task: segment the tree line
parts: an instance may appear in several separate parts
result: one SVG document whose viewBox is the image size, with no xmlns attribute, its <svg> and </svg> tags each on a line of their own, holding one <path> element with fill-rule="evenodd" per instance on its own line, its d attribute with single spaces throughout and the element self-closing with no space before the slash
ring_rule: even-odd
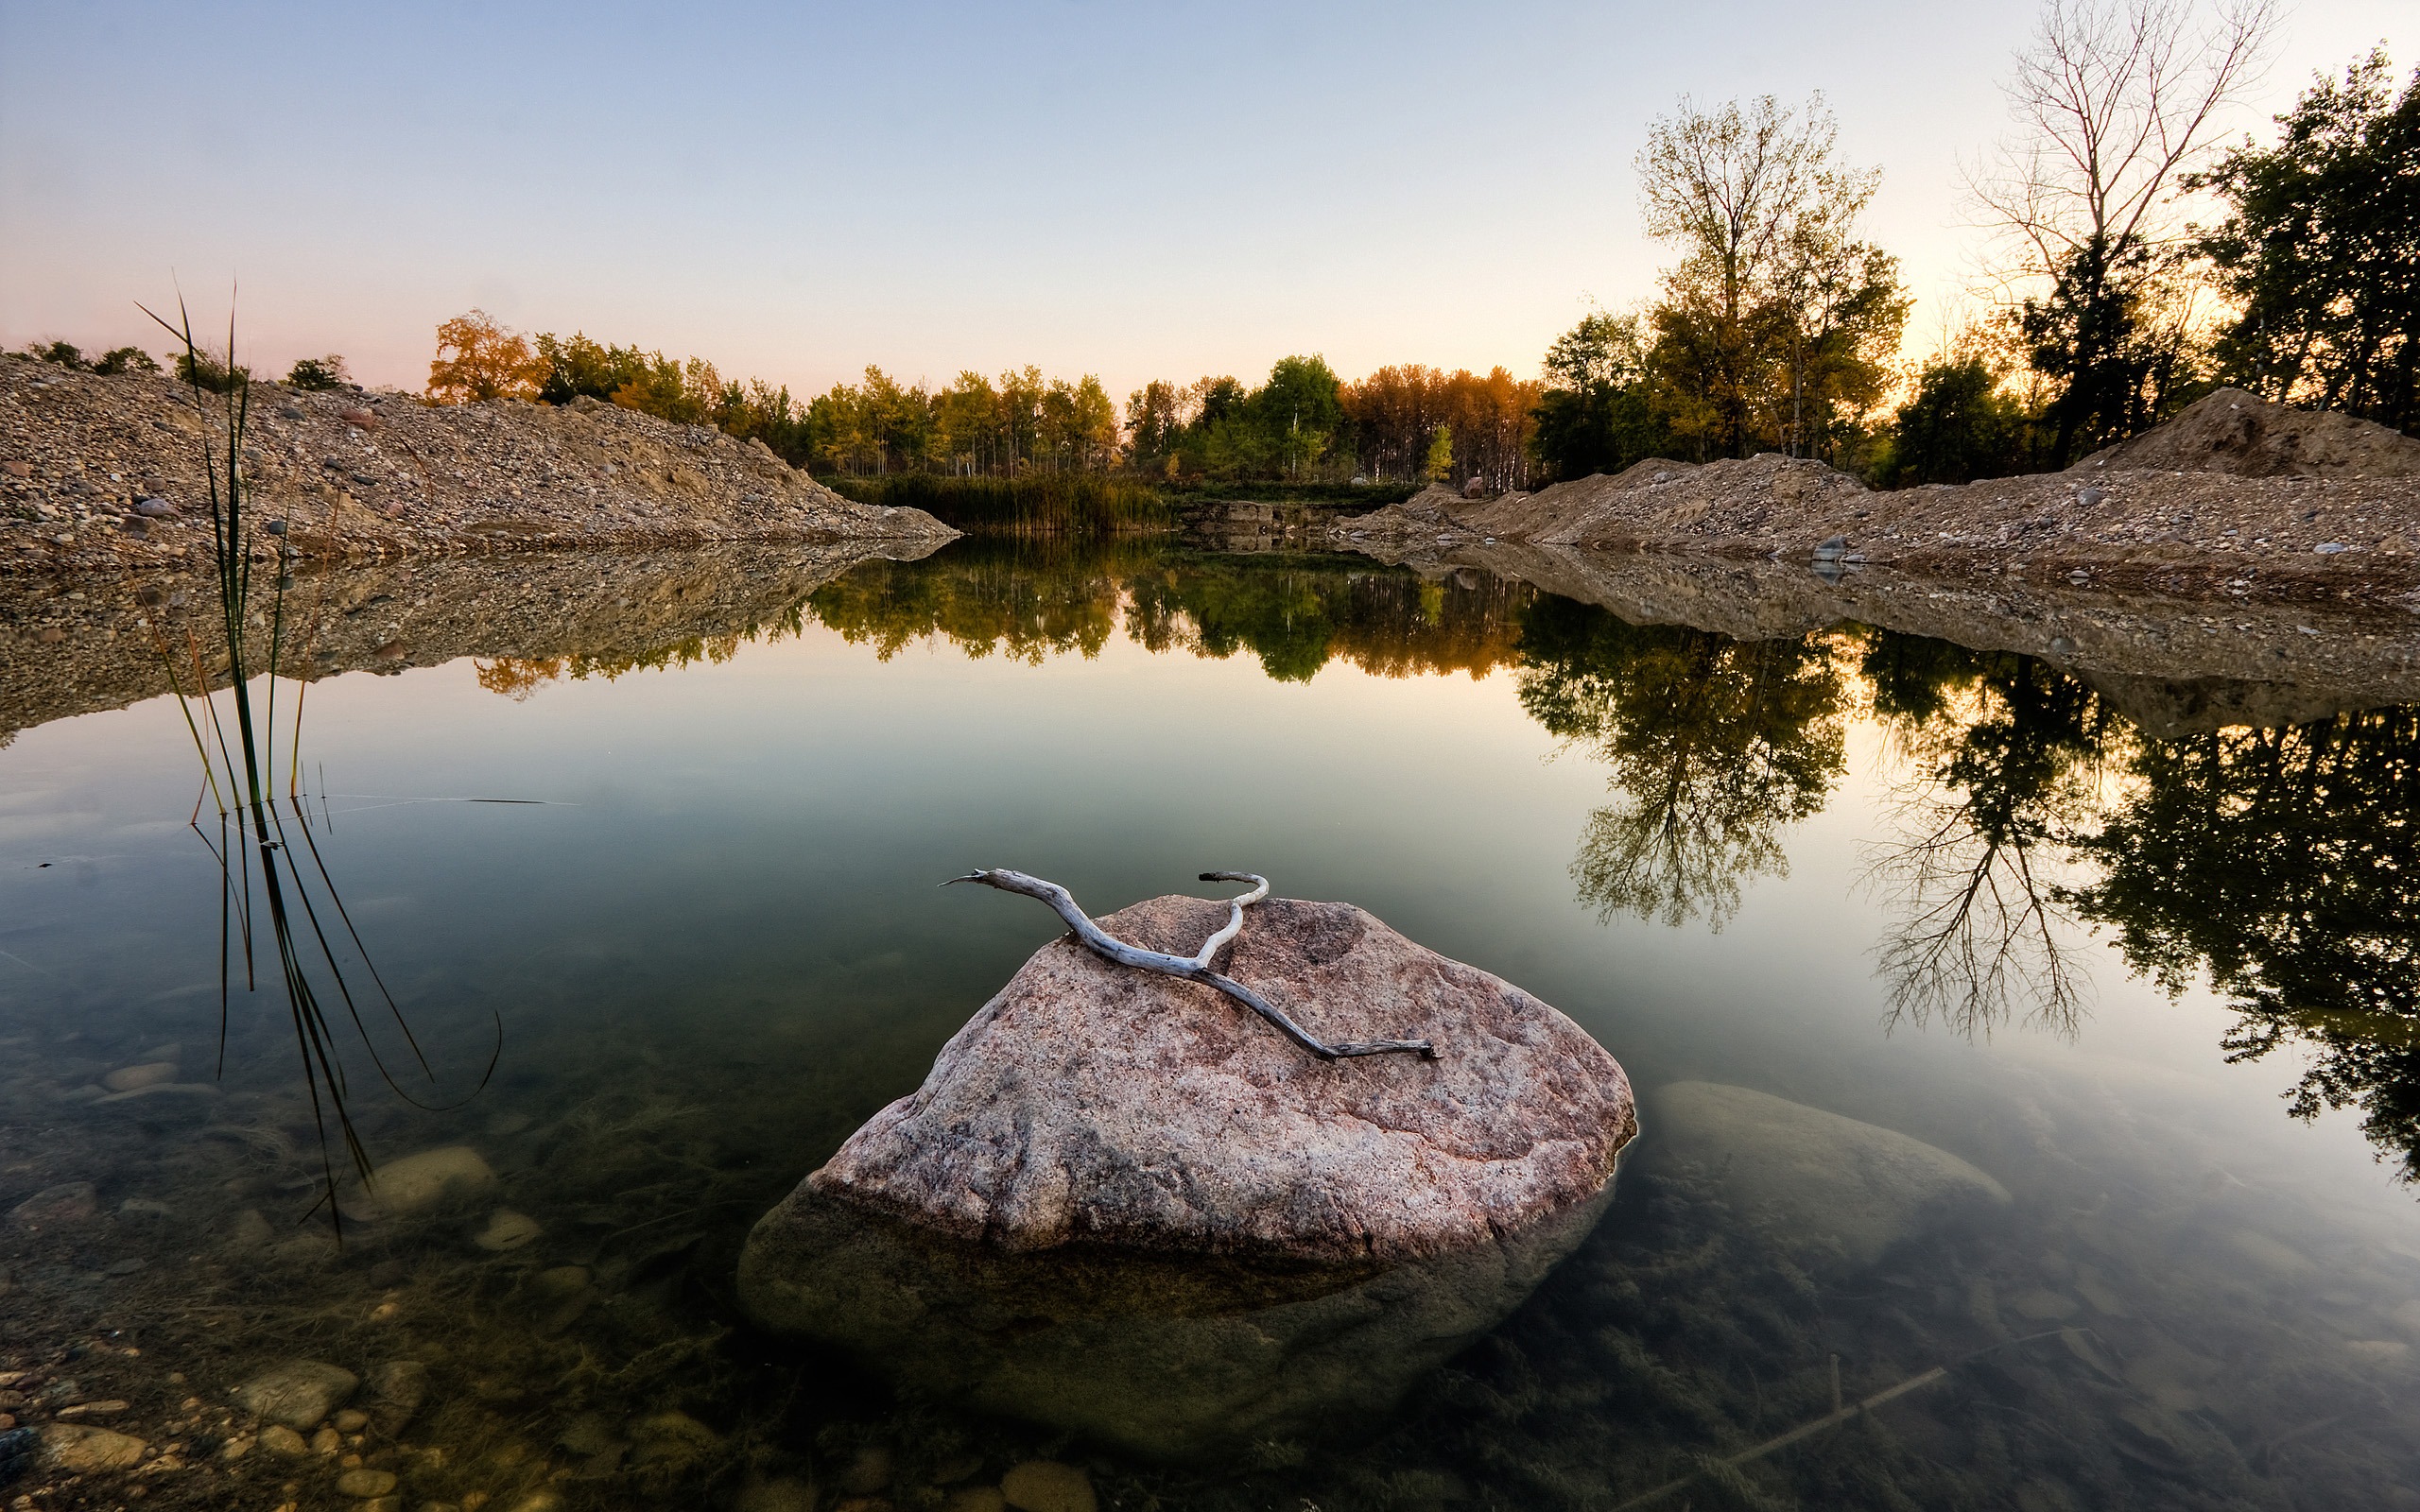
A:
<svg viewBox="0 0 2420 1512">
<path fill-rule="evenodd" d="M 1592 310 L 1544 352 L 1538 379 L 1404 364 L 1346 382 L 1319 354 L 1284 356 L 1257 383 L 1234 375 L 1150 381 L 1118 405 L 1096 376 L 1046 377 L 1035 366 L 908 384 L 875 367 L 818 395 L 723 376 L 711 362 L 550 333 L 526 337 L 475 309 L 441 325 L 427 392 L 436 401 L 596 399 L 760 440 L 792 463 L 828 475 L 990 478 L 1116 474 L 1151 482 L 1443 480 L 1501 490 L 1623 468 L 1653 455 L 1702 461 L 1772 452 L 1820 459 L 1892 487 L 2058 468 L 2153 425 L 2221 384 L 2300 405 L 2338 409 L 2420 435 L 2420 71 L 2398 86 L 2382 46 L 2303 92 L 2268 145 L 2220 140 L 2225 114 L 2256 77 L 2276 26 L 2269 0 L 2050 0 L 2006 82 L 2014 129 L 1965 184 L 1969 217 L 1985 232 L 1981 309 L 1920 362 L 1901 355 L 1911 302 L 1895 258 L 1860 230 L 1880 173 L 1843 159 L 1835 117 L 1820 94 L 1794 107 L 1769 96 L 1705 106 L 1685 97 L 1651 125 L 1635 163 L 1644 229 L 1669 253 L 1651 294 L 1628 308 Z M 112 372 L 151 362 L 131 347 L 88 359 L 55 341 L 27 354 Z M 288 382 L 331 387 L 345 381 L 340 357 L 298 363 Z M 246 376 L 233 369 L 194 375 L 215 386 Z"/>
<path fill-rule="evenodd" d="M 1097 378 L 964 371 L 944 387 L 904 383 L 877 368 L 801 403 L 783 388 L 724 380 L 710 364 L 548 334 L 526 342 L 475 314 L 447 324 L 430 387 L 436 397 L 594 397 L 761 439 L 791 462 L 831 474 L 1018 478 L 1036 473 L 1123 474 L 1144 480 L 1446 481 L 1505 490 L 1664 456 L 1701 461 L 1773 452 L 1823 460 L 1892 487 L 2055 469 L 2152 426 L 2221 384 L 2420 432 L 2420 72 L 2398 90 L 2382 48 L 2304 91 L 2270 145 L 2219 143 L 2222 113 L 2255 77 L 2275 25 L 2267 0 L 2205 16 L 2187 0 L 2051 0 L 2007 85 L 2018 128 L 1967 184 L 1968 209 L 1990 235 L 1984 308 L 1921 363 L 1901 358 L 1911 301 L 1894 257 L 1860 232 L 1880 174 L 1842 159 L 1835 116 L 1820 94 L 1796 107 L 1769 96 L 1703 107 L 1687 98 L 1651 125 L 1636 163 L 1645 230 L 1671 254 L 1651 295 L 1627 310 L 1593 310 L 1547 348 L 1536 380 L 1404 364 L 1346 382 L 1320 355 L 1287 355 L 1257 384 L 1231 375 L 1149 382 L 1117 407 Z"/>
</svg>

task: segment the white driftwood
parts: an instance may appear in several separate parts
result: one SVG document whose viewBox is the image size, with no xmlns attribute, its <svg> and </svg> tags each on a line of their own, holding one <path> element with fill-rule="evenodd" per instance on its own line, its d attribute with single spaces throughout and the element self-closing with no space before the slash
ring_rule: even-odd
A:
<svg viewBox="0 0 2420 1512">
<path fill-rule="evenodd" d="M 1214 957 L 1241 931 L 1244 908 L 1268 897 L 1270 882 L 1257 874 L 1224 872 L 1201 873 L 1201 881 L 1252 882 L 1254 889 L 1231 901 L 1229 922 L 1213 934 L 1195 956 L 1187 957 L 1141 949 L 1110 936 L 1079 907 L 1067 890 L 1055 883 L 1006 868 L 990 868 L 949 879 L 949 883 L 971 882 L 1034 898 L 1046 903 L 1066 922 L 1080 943 L 1110 962 L 1207 985 L 1253 1009 L 1308 1053 L 1328 1060 L 1388 1053 L 1410 1053 L 1432 1060 L 1437 1055 L 1431 1041 L 1385 1040 L 1331 1043 L 1322 1040 L 1252 989 L 1212 969 Z"/>
</svg>

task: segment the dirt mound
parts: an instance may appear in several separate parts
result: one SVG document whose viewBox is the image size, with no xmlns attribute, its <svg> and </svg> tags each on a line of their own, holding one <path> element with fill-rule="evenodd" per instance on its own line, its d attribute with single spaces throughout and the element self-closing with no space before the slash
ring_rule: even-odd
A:
<svg viewBox="0 0 2420 1512">
<path fill-rule="evenodd" d="M 2070 471 L 2080 473 L 2117 469 L 2218 472 L 2248 477 L 2308 477 L 2347 479 L 2420 478 L 2420 441 L 2385 426 L 2337 412 L 2302 410 L 2270 403 L 2238 388 L 2221 388 L 2150 432 L 2086 457 Z"/>
<path fill-rule="evenodd" d="M 680 425 L 587 399 L 561 408 L 517 402 L 431 406 L 403 393 L 308 392 L 255 382 L 244 455 L 258 524 L 287 521 L 286 542 L 312 558 L 484 553 L 534 545 L 644 547 L 719 541 L 864 539 L 949 541 L 956 533 L 921 511 L 859 505 L 822 488 L 755 441 L 742 442 L 708 425 Z M 0 356 L 0 572 L 191 566 L 210 556 L 211 523 L 199 443 L 203 428 L 187 391 L 162 376 L 84 374 L 19 357 Z"/>
</svg>

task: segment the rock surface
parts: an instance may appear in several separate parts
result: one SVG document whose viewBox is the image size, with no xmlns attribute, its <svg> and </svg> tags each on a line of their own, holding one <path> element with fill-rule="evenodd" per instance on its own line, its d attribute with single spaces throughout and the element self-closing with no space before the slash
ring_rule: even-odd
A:
<svg viewBox="0 0 2420 1512">
<path fill-rule="evenodd" d="M 347 1204 L 347 1215 L 368 1220 L 386 1215 L 415 1213 L 487 1193 L 496 1185 L 495 1173 L 476 1152 L 468 1146 L 457 1145 L 427 1150 L 396 1160 L 375 1168 L 368 1194 L 354 1194 Z"/>
<path fill-rule="evenodd" d="M 1621 1068 L 1576 1024 L 1516 988 L 1416 945 L 1353 905 L 1273 900 L 1251 910 L 1224 968 L 1326 1039 L 1431 1038 L 1437 1060 L 1395 1055 L 1331 1064 L 1308 1057 L 1240 1007 L 1206 988 L 1108 964 L 1066 939 L 1046 946 L 943 1049 L 924 1087 L 876 1114 L 806 1183 L 815 1190 L 953 1235 L 1021 1251 L 1082 1241 L 1142 1249 L 1327 1260 L 1396 1260 L 1438 1253 L 1528 1223 L 1596 1194 L 1637 1123 Z M 1133 905 L 1102 922 L 1118 939 L 1187 954 L 1225 920 L 1222 903 L 1171 896 Z"/>
<path fill-rule="evenodd" d="M 839 1343 L 920 1386 L 1167 1457 L 1193 1457 L 1262 1435 L 1321 1436 L 1390 1406 L 1426 1371 L 1504 1317 L 1594 1226 L 1637 1118 L 1622 1069 L 1577 1025 L 1516 987 L 1418 946 L 1351 904 L 1275 901 L 1254 906 L 1222 968 L 1326 1038 L 1432 1038 L 1440 1055 L 1322 1063 L 1210 988 L 1106 964 L 1064 938 L 1044 947 L 942 1051 L 923 1089 L 880 1112 L 755 1228 L 740 1263 L 741 1299 L 767 1326 Z M 1101 920 L 1113 936 L 1146 948 L 1190 953 L 1225 919 L 1222 903 L 1162 897 Z"/>
<path fill-rule="evenodd" d="M 141 1438 L 109 1430 L 70 1423 L 53 1423 L 40 1430 L 43 1457 L 49 1467 L 67 1473 L 79 1474 L 131 1469 L 141 1461 L 146 1446 Z"/>
<path fill-rule="evenodd" d="M 1868 1267 L 1937 1213 L 1961 1206 L 2007 1204 L 2011 1197 L 1999 1181 L 1960 1158 L 1905 1134 L 1742 1087 L 1685 1081 L 1655 1089 L 1647 1101 L 1655 1134 L 1648 1157 L 1656 1170 L 1690 1162 L 1703 1170 L 1734 1211 L 1761 1223 L 1809 1259 Z"/>
</svg>

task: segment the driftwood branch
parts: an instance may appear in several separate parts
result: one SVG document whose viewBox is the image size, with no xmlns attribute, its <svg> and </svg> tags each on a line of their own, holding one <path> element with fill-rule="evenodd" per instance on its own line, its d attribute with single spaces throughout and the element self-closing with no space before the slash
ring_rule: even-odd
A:
<svg viewBox="0 0 2420 1512">
<path fill-rule="evenodd" d="M 991 868 L 950 879 L 948 883 L 970 882 L 1034 898 L 1046 903 L 1066 922 L 1080 943 L 1107 960 L 1134 969 L 1152 971 L 1208 986 L 1248 1006 L 1311 1055 L 1328 1060 L 1389 1053 L 1409 1053 L 1433 1060 L 1437 1054 L 1430 1040 L 1384 1040 L 1330 1043 L 1321 1040 L 1252 989 L 1211 969 L 1217 954 L 1240 933 L 1245 907 L 1268 897 L 1269 880 L 1255 874 L 1230 872 L 1202 873 L 1201 881 L 1253 882 L 1253 889 L 1230 901 L 1230 919 L 1191 958 L 1141 949 L 1110 936 L 1078 906 L 1068 890 L 1055 883 L 1006 868 Z"/>
</svg>

